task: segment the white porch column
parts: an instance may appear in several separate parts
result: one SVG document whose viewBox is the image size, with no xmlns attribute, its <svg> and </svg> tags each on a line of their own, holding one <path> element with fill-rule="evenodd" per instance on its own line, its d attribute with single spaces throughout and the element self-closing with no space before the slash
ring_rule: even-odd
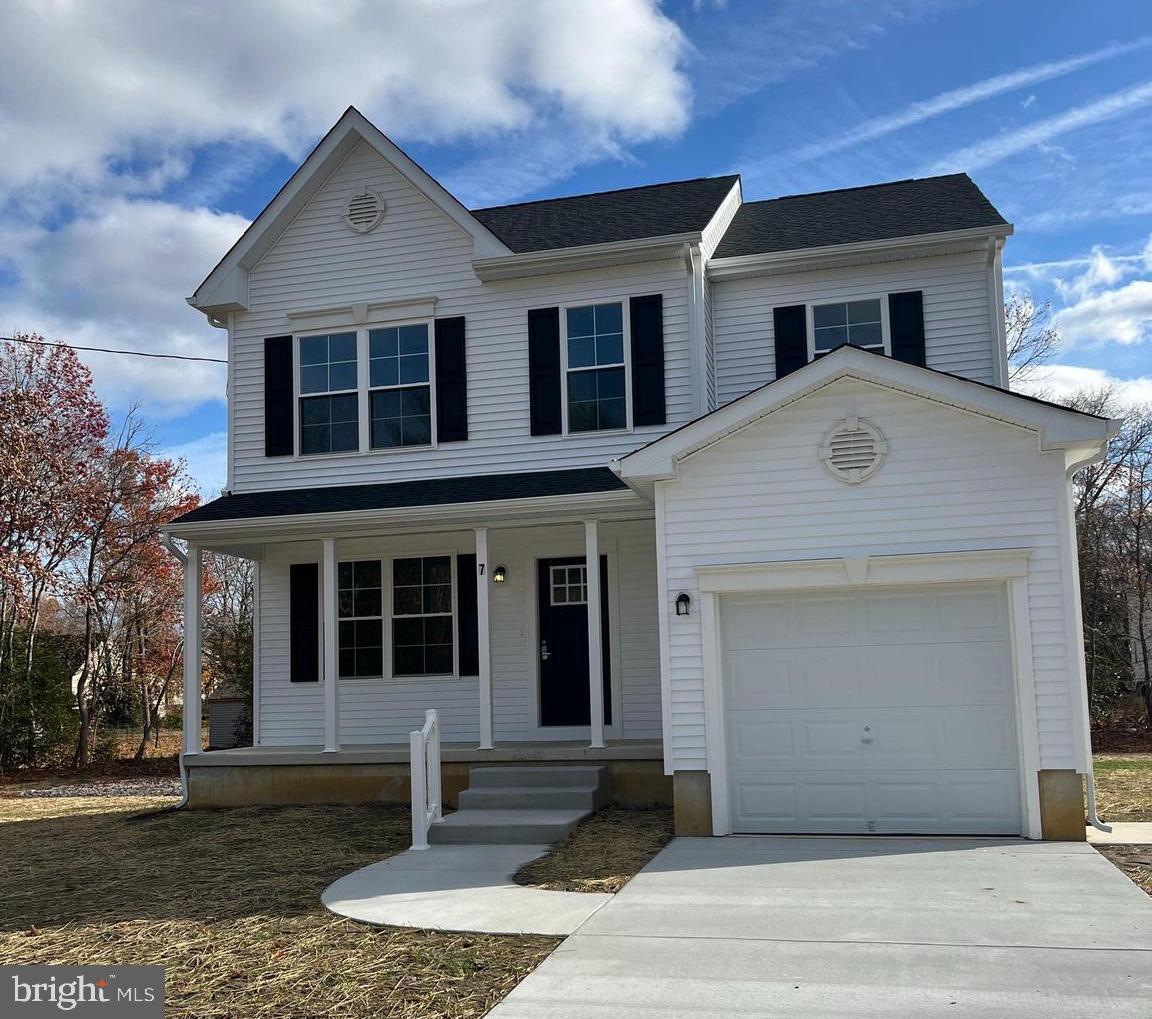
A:
<svg viewBox="0 0 1152 1019">
<path fill-rule="evenodd" d="M 336 543 L 334 539 L 323 539 L 323 550 L 321 576 L 321 593 L 323 628 L 323 677 L 325 752 L 336 752 L 340 750 L 339 735 L 339 689 L 338 666 L 337 603 L 337 572 Z"/>
<path fill-rule="evenodd" d="M 603 665 L 602 660 L 600 562 L 598 528 L 598 520 L 587 520 L 585 524 L 588 640 L 591 748 L 601 748 L 605 747 L 604 734 Z"/>
<path fill-rule="evenodd" d="M 184 599 L 183 614 L 184 648 L 183 733 L 183 750 L 186 755 L 200 754 L 202 748 L 201 726 L 202 706 L 202 657 L 201 653 L 202 607 L 202 558 L 200 546 L 188 542 L 184 567 Z"/>
<path fill-rule="evenodd" d="M 479 750 L 489 750 L 493 748 L 493 715 L 491 670 L 489 599 L 490 585 L 488 558 L 488 534 L 486 528 L 475 528 L 477 621 L 478 639 L 478 690 L 480 715 L 479 726 Z"/>
</svg>

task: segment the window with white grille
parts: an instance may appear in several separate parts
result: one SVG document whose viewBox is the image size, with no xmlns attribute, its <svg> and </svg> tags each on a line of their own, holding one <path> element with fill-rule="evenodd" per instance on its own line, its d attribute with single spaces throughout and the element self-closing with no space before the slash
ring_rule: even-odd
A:
<svg viewBox="0 0 1152 1019">
<path fill-rule="evenodd" d="M 882 464 L 887 452 L 887 442 L 879 430 L 869 422 L 861 418 L 849 417 L 836 423 L 826 434 L 821 442 L 819 454 L 822 463 L 832 476 L 846 483 L 860 483 L 873 475 Z"/>
</svg>

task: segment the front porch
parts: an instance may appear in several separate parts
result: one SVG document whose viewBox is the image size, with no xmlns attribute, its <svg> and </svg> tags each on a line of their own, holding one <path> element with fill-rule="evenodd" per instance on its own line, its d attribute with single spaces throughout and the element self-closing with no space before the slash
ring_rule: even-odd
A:
<svg viewBox="0 0 1152 1019">
<path fill-rule="evenodd" d="M 257 804 L 346 803 L 375 802 L 409 804 L 411 793 L 408 747 L 395 744 L 347 747 L 328 753 L 320 745 L 240 748 L 185 755 L 191 807 L 219 807 Z M 562 741 L 500 744 L 486 751 L 470 743 L 441 744 L 441 781 L 444 804 L 456 808 L 459 793 L 469 786 L 469 770 L 473 765 L 527 764 L 575 765 L 600 764 L 606 767 L 608 792 L 612 801 L 629 806 L 672 805 L 673 797 L 672 777 L 664 774 L 661 740 L 609 740 L 604 747 L 594 748 L 583 742 Z"/>
<path fill-rule="evenodd" d="M 185 523 L 172 530 L 188 542 L 185 569 L 186 705 L 201 704 L 201 557 L 205 551 L 242 556 L 256 564 L 253 747 L 203 753 L 196 710 L 185 711 L 185 758 L 194 803 L 307 802 L 379 799 L 406 803 L 410 735 L 433 707 L 440 716 L 445 799 L 450 803 L 470 764 L 528 762 L 611 764 L 623 797 L 632 802 L 671 802 L 670 779 L 664 776 L 657 569 L 653 508 L 617 482 L 606 490 L 471 504 L 299 513 L 297 496 L 292 514 Z"/>
</svg>

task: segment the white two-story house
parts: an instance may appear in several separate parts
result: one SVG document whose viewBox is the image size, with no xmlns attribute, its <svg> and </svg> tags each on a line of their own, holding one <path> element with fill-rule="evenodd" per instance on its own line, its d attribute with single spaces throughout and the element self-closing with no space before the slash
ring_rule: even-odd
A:
<svg viewBox="0 0 1152 1019">
<path fill-rule="evenodd" d="M 483 209 L 467 209 L 356 111 L 348 110 L 189 300 L 228 335 L 228 493 L 171 523 L 170 535 L 188 541 L 187 705 L 199 704 L 199 569 L 203 549 L 251 558 L 258 567 L 253 748 L 202 754 L 195 708 L 187 710 L 186 758 L 193 804 L 407 798 L 408 736 L 436 708 L 442 729 L 445 789 L 450 801 L 471 763 L 493 761 L 607 762 L 619 800 L 674 802 L 680 832 L 1005 833 L 1083 838 L 1083 779 L 1091 775 L 1070 475 L 1104 451 L 1110 422 L 1007 391 L 1000 252 L 1012 228 L 965 174 L 745 203 L 735 175 Z"/>
</svg>

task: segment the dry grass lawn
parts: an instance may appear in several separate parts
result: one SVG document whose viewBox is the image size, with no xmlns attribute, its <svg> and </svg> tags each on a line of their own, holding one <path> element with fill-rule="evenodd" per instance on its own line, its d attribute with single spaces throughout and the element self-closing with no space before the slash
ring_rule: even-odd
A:
<svg viewBox="0 0 1152 1019">
<path fill-rule="evenodd" d="M 1145 892 L 1152 896 L 1152 845 L 1097 845 L 1096 849 L 1122 871 Z"/>
<path fill-rule="evenodd" d="M 1152 821 L 1152 753 L 1134 754 L 1095 754 L 1094 759 L 1094 769 L 1099 813 L 1106 821 Z"/>
<path fill-rule="evenodd" d="M 610 806 L 593 814 L 578 825 L 566 839 L 545 856 L 526 865 L 514 876 L 517 883 L 546 889 L 588 892 L 617 892 L 673 838 L 673 813 L 670 807 L 641 810 Z"/>
<path fill-rule="evenodd" d="M 558 944 L 554 938 L 459 935 L 393 928 L 370 928 L 331 916 L 320 906 L 319 895 L 330 880 L 407 847 L 407 812 L 379 806 L 351 807 L 258 808 L 170 813 L 135 819 L 131 816 L 172 801 L 137 799 L 2 799 L 0 806 L 0 963 L 159 964 L 166 966 L 168 1016 L 181 1019 L 322 1019 L 474 1017 L 483 1015 Z"/>
</svg>

